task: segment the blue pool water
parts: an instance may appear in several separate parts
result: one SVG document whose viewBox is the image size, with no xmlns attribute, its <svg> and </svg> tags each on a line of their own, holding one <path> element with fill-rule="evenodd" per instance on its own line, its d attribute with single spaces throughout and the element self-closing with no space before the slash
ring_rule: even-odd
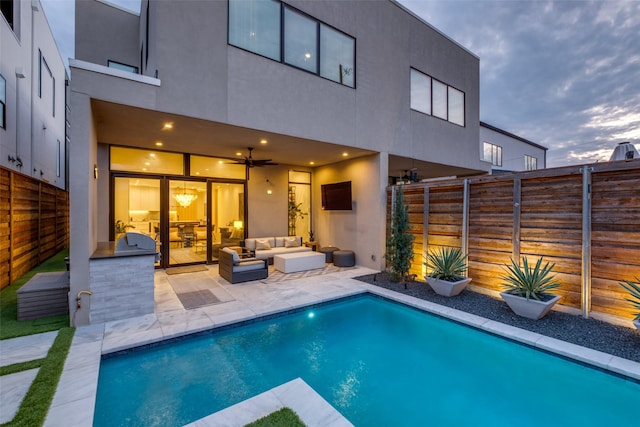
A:
<svg viewBox="0 0 640 427">
<path fill-rule="evenodd" d="M 637 425 L 637 414 L 633 402 L 640 402 L 640 384 L 581 365 L 376 297 L 363 296 L 288 315 L 128 353 L 103 360 L 100 369 L 94 426 L 181 426 L 291 380 L 300 377 L 357 426 L 463 426 L 568 426 Z"/>
</svg>

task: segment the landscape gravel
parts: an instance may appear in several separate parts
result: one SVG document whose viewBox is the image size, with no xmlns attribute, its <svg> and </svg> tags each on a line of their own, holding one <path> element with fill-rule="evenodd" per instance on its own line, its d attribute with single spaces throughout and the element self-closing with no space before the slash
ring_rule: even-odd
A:
<svg viewBox="0 0 640 427">
<path fill-rule="evenodd" d="M 449 298 L 438 295 L 424 282 L 407 282 L 407 290 L 401 283 L 389 281 L 385 272 L 357 277 L 358 280 L 425 300 L 537 333 L 607 353 L 640 363 L 640 332 L 636 329 L 619 326 L 591 318 L 585 320 L 582 316 L 553 310 L 543 318 L 539 320 L 531 320 L 515 315 L 502 300 L 467 289 L 457 296 Z"/>
</svg>

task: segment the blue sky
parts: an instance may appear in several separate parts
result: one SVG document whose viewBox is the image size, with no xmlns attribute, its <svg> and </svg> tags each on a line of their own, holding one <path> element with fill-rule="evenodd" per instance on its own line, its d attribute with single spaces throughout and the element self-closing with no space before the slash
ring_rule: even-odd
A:
<svg viewBox="0 0 640 427">
<path fill-rule="evenodd" d="M 403 5 L 445 34 L 481 58 L 481 78 L 480 117 L 483 121 L 548 147 L 548 167 L 608 160 L 617 142 L 629 141 L 640 149 L 640 1 L 598 1 L 448 0 L 399 0 Z M 63 57 L 73 57 L 73 0 L 41 0 Z M 135 10 L 139 10 L 139 0 L 118 0 L 113 2 Z"/>
</svg>

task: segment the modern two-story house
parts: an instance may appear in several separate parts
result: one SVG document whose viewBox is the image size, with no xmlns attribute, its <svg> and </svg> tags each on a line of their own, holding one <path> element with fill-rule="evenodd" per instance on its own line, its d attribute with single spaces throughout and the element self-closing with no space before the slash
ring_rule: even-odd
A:
<svg viewBox="0 0 640 427">
<path fill-rule="evenodd" d="M 311 230 L 320 245 L 354 250 L 357 264 L 379 269 L 384 267 L 387 185 L 410 171 L 417 179 L 444 176 L 466 176 L 487 173 L 491 166 L 478 157 L 479 113 L 479 58 L 394 1 L 305 1 L 249 0 L 207 1 L 142 1 L 139 14 L 96 0 L 76 2 L 76 58 L 70 62 L 72 127 L 71 174 L 71 294 L 91 288 L 90 259 L 100 242 L 113 241 L 122 231 L 141 231 L 155 238 L 162 256 L 157 267 L 216 262 L 217 250 L 247 237 L 301 235 L 306 241 Z M 323 185 L 348 182 L 352 193 L 346 210 L 322 209 Z M 76 324 L 90 323 L 89 309 L 77 313 Z"/>
<path fill-rule="evenodd" d="M 39 0 L 3 0 L 0 4 L 0 165 L 38 180 L 45 181 L 62 189 L 66 188 L 68 128 L 66 103 L 67 73 Z"/>
</svg>

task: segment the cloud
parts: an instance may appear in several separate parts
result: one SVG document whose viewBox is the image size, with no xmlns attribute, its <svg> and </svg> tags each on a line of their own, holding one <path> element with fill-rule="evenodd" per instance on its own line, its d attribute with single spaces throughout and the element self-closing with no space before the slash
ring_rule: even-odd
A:
<svg viewBox="0 0 640 427">
<path fill-rule="evenodd" d="M 480 115 L 482 120 L 548 147 L 548 167 L 607 159 L 618 141 L 640 139 L 640 125 L 637 114 L 640 101 L 640 46 L 637 39 L 640 32 L 640 1 L 430 1 L 400 0 L 407 7 L 452 38 L 478 55 L 481 62 L 481 102 Z"/>
</svg>

